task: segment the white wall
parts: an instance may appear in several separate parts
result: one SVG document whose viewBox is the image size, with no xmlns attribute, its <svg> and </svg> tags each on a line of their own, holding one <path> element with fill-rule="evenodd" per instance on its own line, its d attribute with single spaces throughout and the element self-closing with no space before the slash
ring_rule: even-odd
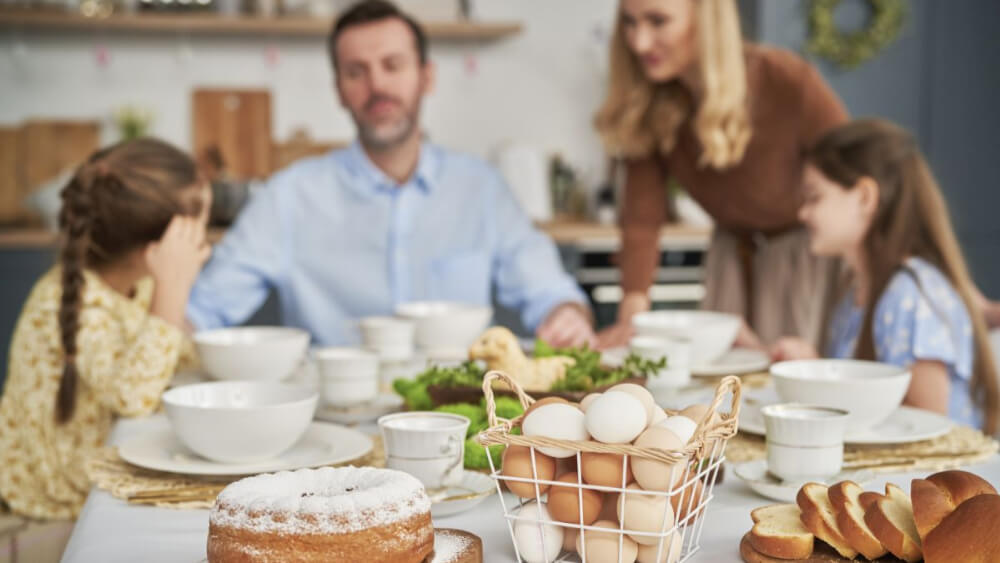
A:
<svg viewBox="0 0 1000 563">
<path fill-rule="evenodd" d="M 155 110 L 154 134 L 185 147 L 190 146 L 190 92 L 197 87 L 266 87 L 272 91 L 274 137 L 285 140 L 296 127 L 306 127 L 315 139 L 341 139 L 353 137 L 353 125 L 337 101 L 331 85 L 331 75 L 321 39 L 183 36 L 77 32 L 71 33 L 0 29 L 0 123 L 13 124 L 28 118 L 99 118 L 105 121 L 104 140 L 116 139 L 110 119 L 113 109 L 125 104 L 138 104 Z M 553 152 L 562 152 L 595 182 L 603 166 L 602 153 L 590 123 L 603 91 L 602 62 L 615 3 L 609 0 L 477 0 L 475 8 L 481 20 L 516 20 L 525 23 L 522 35 L 490 43 L 432 43 L 432 57 L 438 66 L 438 88 L 425 105 L 424 124 L 436 142 L 485 156 L 499 143 L 509 140 L 526 141 Z M 97 51 L 103 47 L 109 55 L 107 66 L 98 65 Z M 269 62 L 268 52 L 277 53 L 276 65 Z"/>
</svg>

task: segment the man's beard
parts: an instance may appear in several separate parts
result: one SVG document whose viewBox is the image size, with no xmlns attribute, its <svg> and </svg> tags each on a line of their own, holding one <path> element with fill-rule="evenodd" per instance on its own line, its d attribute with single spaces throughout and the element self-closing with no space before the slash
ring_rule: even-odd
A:
<svg viewBox="0 0 1000 563">
<path fill-rule="evenodd" d="M 408 108 L 400 102 L 400 106 L 404 108 L 405 112 L 400 118 L 390 123 L 370 124 L 364 122 L 355 115 L 354 119 L 362 142 L 366 147 L 376 150 L 385 150 L 393 148 L 401 144 L 411 136 L 418 123 L 419 107 L 419 101 L 414 108 Z M 366 106 L 376 103 L 381 97 L 376 96 L 367 102 Z"/>
</svg>

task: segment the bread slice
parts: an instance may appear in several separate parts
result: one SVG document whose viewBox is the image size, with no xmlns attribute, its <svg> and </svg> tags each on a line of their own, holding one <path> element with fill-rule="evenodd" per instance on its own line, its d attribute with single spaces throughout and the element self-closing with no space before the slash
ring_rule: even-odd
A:
<svg viewBox="0 0 1000 563">
<path fill-rule="evenodd" d="M 865 511 L 860 502 L 859 497 L 864 491 L 859 485 L 851 481 L 842 481 L 829 487 L 828 496 L 836 514 L 836 521 L 839 529 L 851 547 L 870 560 L 874 560 L 885 555 L 887 551 L 880 541 L 876 538 L 867 525 L 864 519 Z"/>
<path fill-rule="evenodd" d="M 817 537 L 831 546 L 846 559 L 853 559 L 858 553 L 850 545 L 841 532 L 836 521 L 836 515 L 829 499 L 827 486 L 812 482 L 802 486 L 797 494 L 796 501 L 801 511 L 801 520 L 807 529 Z"/>
<path fill-rule="evenodd" d="M 997 494 L 995 488 L 989 483 L 975 474 L 958 470 L 950 470 L 933 474 L 925 479 L 914 479 L 911 483 L 911 498 L 918 535 L 922 540 L 949 514 L 965 501 L 981 494 Z"/>
<path fill-rule="evenodd" d="M 996 562 L 1000 553 L 1000 496 L 993 494 L 982 494 L 966 500 L 947 516 L 927 536 L 922 548 L 926 563 L 981 563 Z"/>
<path fill-rule="evenodd" d="M 814 535 L 807 530 L 801 521 L 801 513 L 799 507 L 794 504 L 767 505 L 750 512 L 754 525 L 749 535 L 749 542 L 756 551 L 764 555 L 780 559 L 806 559 L 813 553 Z"/>
<path fill-rule="evenodd" d="M 922 556 L 920 540 L 914 520 L 911 499 L 897 486 L 889 482 L 886 486 L 886 495 L 876 500 L 865 513 L 865 522 L 878 540 L 896 557 L 912 563 L 920 560 Z"/>
<path fill-rule="evenodd" d="M 863 510 L 867 511 L 867 510 L 877 499 L 882 497 L 883 495 L 880 493 L 869 491 L 865 491 L 860 494 L 858 498 L 860 504 Z"/>
</svg>

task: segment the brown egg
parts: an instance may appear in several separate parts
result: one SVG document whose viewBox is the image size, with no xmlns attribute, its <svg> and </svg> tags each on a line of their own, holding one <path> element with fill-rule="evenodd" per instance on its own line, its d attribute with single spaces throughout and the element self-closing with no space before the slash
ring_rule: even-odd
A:
<svg viewBox="0 0 1000 563">
<path fill-rule="evenodd" d="M 538 400 L 532 404 L 525 410 L 524 415 L 525 417 L 532 411 L 537 408 L 546 404 L 554 403 L 559 402 L 566 403 L 570 403 L 566 399 L 559 397 L 547 397 Z"/>
<path fill-rule="evenodd" d="M 592 524 L 596 527 L 609 529 L 608 533 L 591 530 L 584 531 L 578 538 L 576 548 L 581 557 L 585 555 L 587 563 L 634 563 L 638 552 L 638 546 L 633 540 L 619 531 L 619 526 L 617 522 L 602 520 Z M 621 559 L 619 559 L 619 549 L 621 549 Z"/>
<path fill-rule="evenodd" d="M 575 453 L 574 455 L 564 458 L 556 458 L 556 475 L 561 475 L 577 471 L 577 457 Z"/>
<path fill-rule="evenodd" d="M 666 496 L 654 494 L 642 494 L 643 490 L 638 485 L 633 483 L 627 488 L 628 492 L 622 494 L 616 504 L 619 519 L 624 525 L 625 530 L 658 534 L 669 531 L 674 527 L 675 521 L 672 507 Z M 660 536 L 631 535 L 632 539 L 641 544 L 646 545 L 655 544 L 660 541 Z"/>
<path fill-rule="evenodd" d="M 704 484 L 700 479 L 692 478 L 695 472 L 690 468 L 678 485 L 682 490 L 670 497 L 672 505 L 678 524 L 687 525 L 696 521 L 698 516 L 704 507 L 700 506 L 702 502 L 704 493 Z M 695 514 L 689 521 L 685 521 L 689 514 L 689 510 Z"/>
<path fill-rule="evenodd" d="M 657 561 L 657 553 L 661 548 L 658 544 L 646 545 L 639 545 L 636 562 L 639 563 L 676 563 L 680 558 L 682 547 L 682 539 L 680 535 L 674 533 L 663 539 L 662 550 L 660 553 L 660 557 Z"/>
<path fill-rule="evenodd" d="M 502 467 L 501 474 L 510 477 L 550 481 L 554 479 L 556 470 L 554 459 L 538 451 L 534 452 L 537 475 L 532 470 L 531 448 L 523 446 L 512 445 L 505 449 L 502 458 Z M 504 482 L 509 490 L 514 494 L 523 498 L 536 498 L 535 483 L 505 480 Z M 538 495 L 545 494 L 549 488 L 548 484 L 538 483 Z"/>
<path fill-rule="evenodd" d="M 616 506 L 618 501 L 619 495 L 618 493 L 604 493 L 604 502 L 598 517 L 598 521 L 610 521 L 617 524 L 618 520 L 617 510 Z"/>
<path fill-rule="evenodd" d="M 622 488 L 633 480 L 631 466 L 623 470 L 626 474 L 624 484 L 622 479 L 624 456 L 615 454 L 585 452 L 581 454 L 582 475 L 584 480 L 588 484 L 607 487 Z"/>
<path fill-rule="evenodd" d="M 580 529 L 576 528 L 567 527 L 563 528 L 564 532 L 563 549 L 572 553 L 576 553 L 576 544 Z"/>
<path fill-rule="evenodd" d="M 597 491 L 577 486 L 578 477 L 577 473 L 569 473 L 559 477 L 555 480 L 573 485 L 553 485 L 548 494 L 547 507 L 551 516 L 555 520 L 567 523 L 580 524 L 580 507 L 582 501 L 583 513 L 583 524 L 588 525 L 596 521 L 603 504 L 603 495 Z M 586 483 L 581 486 L 586 488 Z"/>
<path fill-rule="evenodd" d="M 684 473 L 686 466 L 686 459 L 673 464 L 635 456 L 630 459 L 635 480 L 644 489 L 654 491 L 669 491 L 675 482 L 680 480 Z M 644 448 L 657 448 L 669 451 L 679 450 L 683 449 L 684 445 L 676 434 L 668 429 L 659 426 L 655 426 L 643 432 L 635 441 L 633 445 Z"/>
</svg>

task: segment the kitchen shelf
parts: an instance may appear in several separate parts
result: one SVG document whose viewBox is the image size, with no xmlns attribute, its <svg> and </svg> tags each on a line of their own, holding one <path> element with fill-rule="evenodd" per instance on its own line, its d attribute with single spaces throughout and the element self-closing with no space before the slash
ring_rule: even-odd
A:
<svg viewBox="0 0 1000 563">
<path fill-rule="evenodd" d="M 27 11 L 23 10 L 0 9 L 0 28 L 50 29 L 54 30 L 181 33 L 208 35 L 275 35 L 301 37 L 327 37 L 332 22 L 328 19 L 299 16 L 260 17 L 250 16 L 225 16 L 210 14 L 156 14 L 114 15 L 104 18 L 91 18 L 69 13 Z M 522 31 L 522 24 L 515 22 L 424 22 L 424 26 L 430 38 L 454 41 L 482 41 L 497 40 L 515 35 Z"/>
</svg>

